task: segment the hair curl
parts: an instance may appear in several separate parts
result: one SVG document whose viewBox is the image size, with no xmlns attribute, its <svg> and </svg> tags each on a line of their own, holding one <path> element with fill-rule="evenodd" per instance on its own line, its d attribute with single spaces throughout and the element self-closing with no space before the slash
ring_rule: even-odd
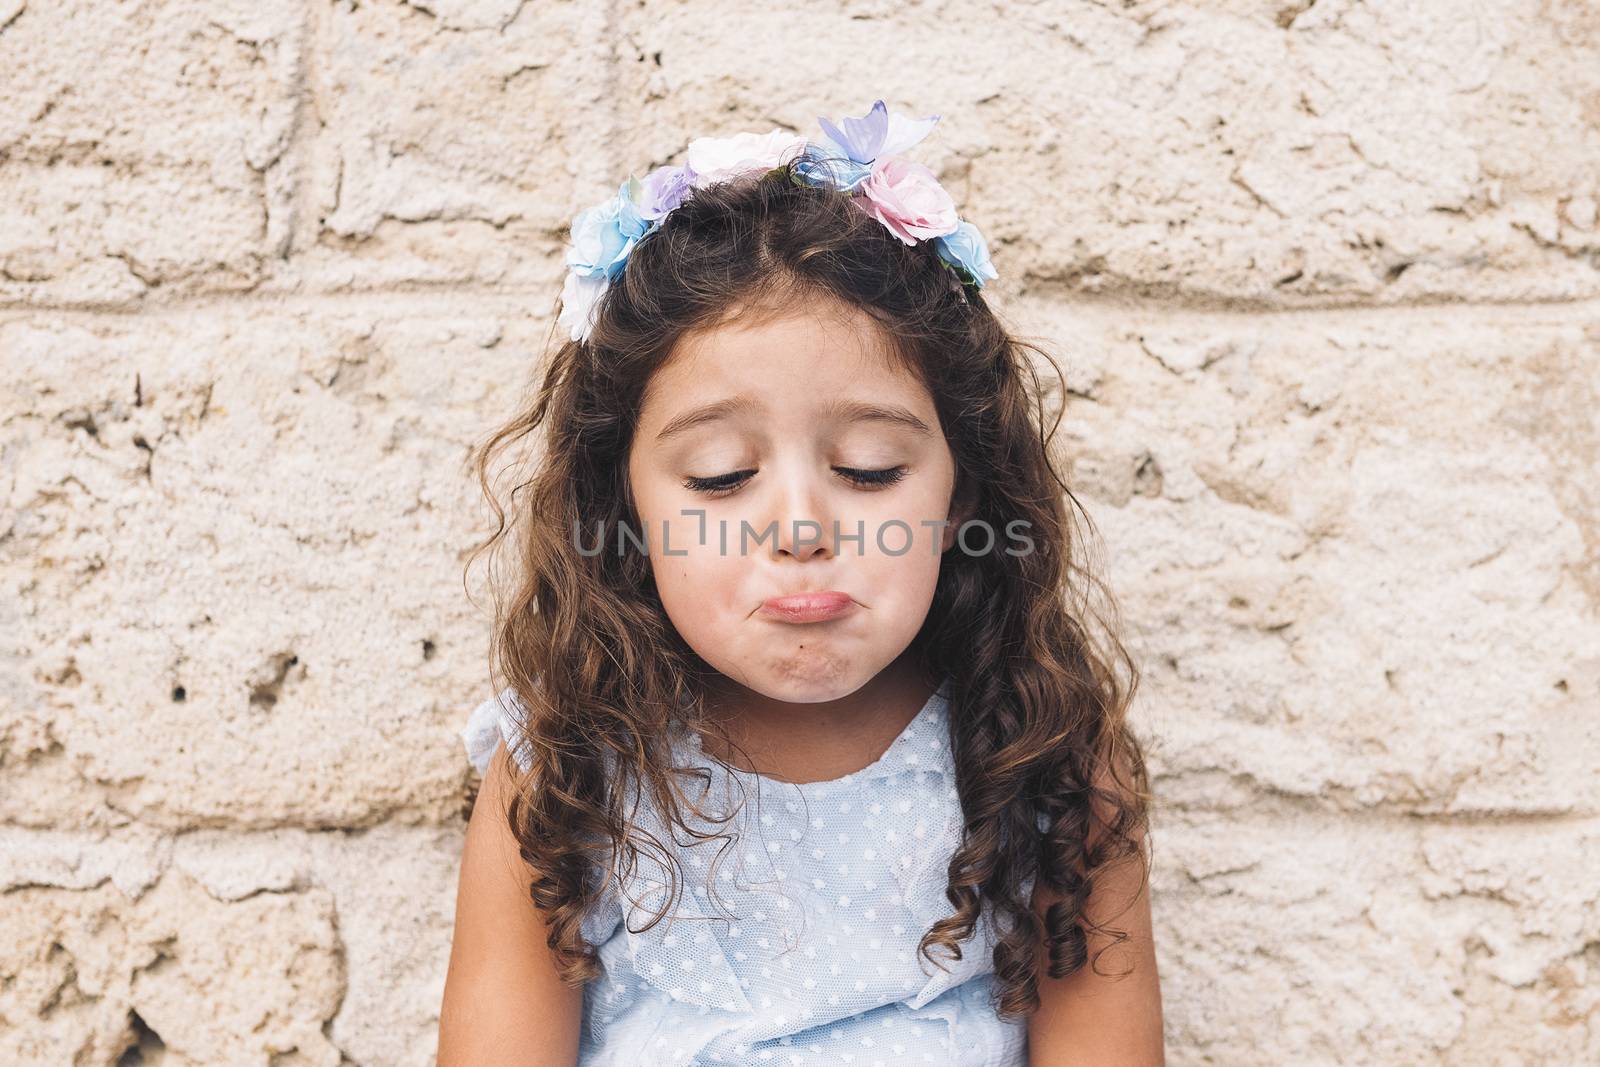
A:
<svg viewBox="0 0 1600 1067">
<path fill-rule="evenodd" d="M 1120 639 L 1116 601 L 1091 569 L 1072 558 L 1081 533 L 1072 516 L 1094 525 L 1052 465 L 1049 446 L 1062 411 L 1044 432 L 1048 402 L 1030 352 L 1060 369 L 1043 348 L 1009 334 L 978 292 L 939 258 L 931 240 L 908 246 L 837 190 L 799 183 L 789 166 L 695 190 L 632 250 L 625 269 L 601 297 L 588 339 L 558 344 L 525 408 L 473 448 L 472 463 L 494 514 L 494 529 L 466 560 L 511 544 L 518 552 L 508 581 L 491 580 L 496 612 L 489 659 L 498 690 L 507 682 L 528 710 L 522 745 L 533 757 L 506 814 L 533 876 L 528 895 L 544 914 L 558 970 L 569 984 L 596 978 L 601 966 L 579 927 L 617 871 L 637 864 L 640 835 L 621 799 L 646 789 L 674 835 L 685 826 L 666 736 L 671 716 L 699 716 L 709 668 L 666 618 L 643 553 L 579 553 L 574 531 L 638 523 L 625 471 L 645 385 L 685 334 L 820 296 L 861 309 L 880 325 L 890 348 L 929 388 L 961 479 L 991 530 L 1024 519 L 1035 546 L 1029 553 L 946 554 L 915 652 L 928 678 L 950 676 L 950 740 L 965 825 L 963 841 L 949 860 L 946 896 L 955 911 L 922 934 L 918 951 L 940 945 L 957 959 L 986 907 L 1002 920 L 993 958 L 999 1014 L 1011 1018 L 1036 1010 L 1040 947 L 1047 949 L 1049 976 L 1063 978 L 1087 964 L 1090 931 L 1128 939 L 1084 914 L 1095 876 L 1109 864 L 1138 856 L 1151 800 L 1142 749 L 1126 719 L 1140 673 Z M 502 507 L 489 468 L 512 445 L 543 446 L 507 465 L 515 483 Z M 1021 890 L 1030 877 L 1057 896 L 1041 917 Z M 661 919 L 677 900 L 677 863 L 652 837 L 650 844 L 674 879 Z"/>
</svg>

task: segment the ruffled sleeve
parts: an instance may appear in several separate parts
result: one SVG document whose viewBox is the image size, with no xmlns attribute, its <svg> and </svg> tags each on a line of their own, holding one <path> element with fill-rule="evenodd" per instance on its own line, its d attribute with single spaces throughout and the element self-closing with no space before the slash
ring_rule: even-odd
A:
<svg viewBox="0 0 1600 1067">
<path fill-rule="evenodd" d="M 486 773 L 490 760 L 497 745 L 502 741 L 513 755 L 517 764 L 525 774 L 531 766 L 531 756 L 521 747 L 521 730 L 526 709 L 512 688 L 508 687 L 497 696 L 481 703 L 471 712 L 466 727 L 460 732 L 470 763 L 481 774 Z"/>
</svg>

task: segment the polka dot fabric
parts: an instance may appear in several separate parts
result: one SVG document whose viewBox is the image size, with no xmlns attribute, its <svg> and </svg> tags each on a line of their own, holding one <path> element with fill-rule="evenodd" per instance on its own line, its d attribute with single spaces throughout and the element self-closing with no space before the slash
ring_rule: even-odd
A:
<svg viewBox="0 0 1600 1067">
<path fill-rule="evenodd" d="M 698 829 L 731 836 L 732 841 L 671 835 L 651 804 L 639 802 L 635 814 L 649 837 L 671 848 L 683 871 L 677 902 L 666 918 L 645 930 L 671 888 L 671 877 L 647 845 L 636 868 L 584 925 L 585 935 L 598 946 L 605 973 L 585 987 L 580 1067 L 698 1067 L 711 1064 L 858 1065 L 926 1064 L 1005 1067 L 1026 1063 L 1026 1022 L 1000 1020 L 990 1005 L 994 922 L 988 911 L 956 961 L 934 948 L 944 970 L 915 954 L 922 932 L 954 910 L 944 896 L 948 862 L 961 837 L 962 817 L 950 754 L 946 681 L 874 764 L 839 779 L 787 784 L 723 765 L 704 752 L 695 733 L 683 728 L 672 738 L 681 764 L 712 770 L 710 786 L 686 778 L 684 788 L 707 812 Z M 519 706 L 510 690 L 476 708 L 463 735 L 472 762 L 482 771 L 499 740 L 514 741 Z M 735 812 L 720 828 L 713 816 Z"/>
</svg>

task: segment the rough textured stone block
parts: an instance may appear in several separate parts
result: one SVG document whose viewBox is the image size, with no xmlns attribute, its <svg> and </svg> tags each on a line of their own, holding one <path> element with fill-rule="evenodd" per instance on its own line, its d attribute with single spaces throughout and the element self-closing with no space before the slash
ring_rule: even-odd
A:
<svg viewBox="0 0 1600 1067">
<path fill-rule="evenodd" d="M 1281 305 L 1567 298 L 1600 294 L 1600 234 L 1594 223 L 1600 153 L 1600 17 L 1583 4 L 1535 5 L 1499 0 L 1458 18 L 1403 0 L 1369 3 L 1104 4 L 1088 1 L 1006 6 L 846 4 L 840 18 L 818 20 L 812 8 L 732 1 L 649 0 L 623 8 L 626 47 L 618 63 L 621 129 L 633 163 L 680 161 L 689 137 L 785 127 L 814 135 L 816 115 L 860 114 L 879 95 L 902 110 L 949 117 L 913 155 L 929 163 L 991 241 L 1004 286 L 1157 295 L 1205 305 Z"/>
<path fill-rule="evenodd" d="M 1563 826 L 1559 843 L 1506 826 L 1494 833 L 1480 825 L 1377 817 L 1356 821 L 1314 812 L 1294 803 L 1231 812 L 1226 822 L 1201 812 L 1171 810 L 1158 830 L 1157 911 L 1173 919 L 1158 935 L 1166 939 L 1163 981 L 1172 1061 L 1183 1063 L 1306 1063 L 1382 1067 L 1405 1062 L 1485 1067 L 1508 1063 L 1588 1064 L 1600 1049 L 1590 1022 L 1600 1005 L 1593 976 L 1600 963 L 1600 921 L 1593 906 L 1591 872 L 1600 861 L 1600 826 L 1591 819 Z"/>
<path fill-rule="evenodd" d="M 452 916 L 452 901 L 461 841 L 456 827 L 407 828 L 391 825 L 354 833 L 200 831 L 154 838 L 140 828 L 99 835 L 0 829 L 0 857 L 28 857 L 0 863 L 0 947 L 0 1056 L 7 1064 L 162 1063 L 179 1067 L 261 1063 L 331 1067 L 356 1063 L 416 1067 L 431 1064 Z M 149 854 L 140 881 L 131 884 L 96 866 L 102 858 L 129 852 L 130 837 Z"/>
<path fill-rule="evenodd" d="M 294 178 L 283 157 L 299 119 L 296 98 L 304 45 L 303 12 L 297 4 L 215 3 L 100 4 L 84 0 L 47 4 L 35 1 L 0 10 L 0 192 L 0 301 L 51 304 L 117 304 L 140 298 L 152 290 L 245 290 L 261 281 L 266 258 L 282 253 L 292 224 Z"/>
<path fill-rule="evenodd" d="M 516 0 L 465 2 L 334 4 L 316 14 L 321 30 L 317 59 L 305 90 L 321 125 L 306 148 L 311 161 L 305 194 L 316 216 L 297 236 L 296 255 L 276 265 L 270 288 L 327 290 L 381 288 L 404 283 L 490 282 L 536 292 L 536 312 L 552 307 L 561 283 L 559 259 L 569 224 L 589 186 L 616 188 L 605 157 L 611 145 L 609 48 L 603 6 L 591 4 L 530 4 Z"/>
<path fill-rule="evenodd" d="M 1033 334 L 1057 336 L 1084 394 L 1068 396 L 1066 450 L 1110 557 L 1113 584 L 1130 613 L 1146 674 L 1150 730 L 1163 750 L 1169 803 L 1232 809 L 1279 795 L 1351 813 L 1375 808 L 1419 815 L 1580 815 L 1600 809 L 1600 784 L 1581 768 L 1600 765 L 1600 502 L 1591 476 L 1600 444 L 1600 318 L 1592 311 L 1413 310 L 1390 315 L 1152 316 L 1035 303 L 1023 325 Z"/>
<path fill-rule="evenodd" d="M 19 1064 L 162 1062 L 179 1065 L 264 1063 L 273 1055 L 292 1055 L 294 1064 L 339 1067 L 340 1053 L 323 1032 L 321 1022 L 337 1010 L 344 983 L 333 902 L 327 891 L 257 895 L 228 904 L 211 898 L 183 875 L 169 875 L 135 902 L 108 885 L 81 892 L 34 887 L 9 890 L 0 918 L 4 1015 L 28 1024 L 0 1028 L 0 1059 Z M 120 1058 L 133 1048 L 141 1059 Z"/>
<path fill-rule="evenodd" d="M 461 316 L 179 315 L 76 325 L 29 317 L 0 323 L 0 408 L 28 413 L 8 426 L 1 574 L 13 623 L 6 641 L 34 669 L 11 684 L 17 723 L 0 736 L 0 816 L 38 827 L 119 825 L 131 819 L 159 826 L 365 825 L 391 817 L 442 820 L 457 814 L 464 763 L 454 731 L 486 682 L 483 617 L 462 590 L 464 552 L 482 531 L 478 491 L 463 466 L 469 444 L 509 410 L 509 389 L 527 378 L 540 337 L 523 321 L 484 310 Z"/>
</svg>

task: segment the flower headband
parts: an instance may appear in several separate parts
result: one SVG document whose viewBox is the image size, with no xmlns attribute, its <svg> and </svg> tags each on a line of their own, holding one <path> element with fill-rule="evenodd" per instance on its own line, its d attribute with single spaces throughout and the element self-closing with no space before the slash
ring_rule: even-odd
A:
<svg viewBox="0 0 1600 1067">
<path fill-rule="evenodd" d="M 934 238 L 938 254 L 963 283 L 979 287 L 996 276 L 985 239 L 973 224 L 960 220 L 953 200 L 926 166 L 897 157 L 926 137 L 941 116 L 913 119 L 890 110 L 878 99 L 864 117 L 844 117 L 838 125 L 819 117 L 824 139 L 817 143 L 776 128 L 769 134 L 744 133 L 724 138 L 697 138 L 688 144 L 686 165 L 656 167 L 642 180 L 630 175 L 614 196 L 573 218 L 559 324 L 570 328 L 573 341 L 584 341 L 593 327 L 596 305 L 607 287 L 622 271 L 629 253 L 696 189 L 749 172 L 772 170 L 793 161 L 796 183 L 836 188 L 908 246 Z"/>
</svg>

